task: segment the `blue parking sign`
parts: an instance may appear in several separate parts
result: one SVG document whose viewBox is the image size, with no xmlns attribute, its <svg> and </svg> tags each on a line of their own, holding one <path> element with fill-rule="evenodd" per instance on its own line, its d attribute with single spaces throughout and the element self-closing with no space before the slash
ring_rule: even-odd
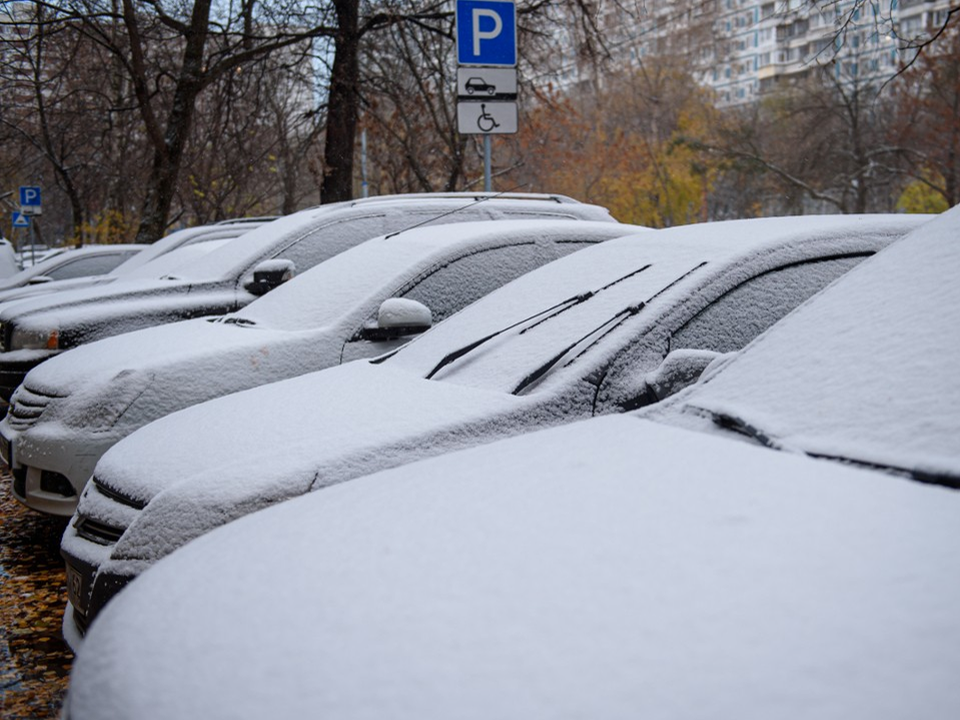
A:
<svg viewBox="0 0 960 720">
<path fill-rule="evenodd" d="M 37 186 L 22 186 L 19 188 L 20 194 L 20 205 L 24 207 L 36 207 L 41 206 L 41 188 Z"/>
<path fill-rule="evenodd" d="M 457 0 L 456 7 L 457 49 L 458 63 L 462 65 L 505 66 L 515 66 L 517 62 L 516 21 L 516 6 L 512 0 Z"/>
</svg>

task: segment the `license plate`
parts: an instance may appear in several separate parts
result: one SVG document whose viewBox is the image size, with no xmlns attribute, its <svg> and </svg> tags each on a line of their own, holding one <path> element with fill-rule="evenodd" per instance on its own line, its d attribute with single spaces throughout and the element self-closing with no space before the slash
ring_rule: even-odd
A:
<svg viewBox="0 0 960 720">
<path fill-rule="evenodd" d="M 86 614 L 88 594 L 86 584 L 85 575 L 68 564 L 66 566 L 66 578 L 68 597 L 73 607 L 83 614 Z"/>
</svg>

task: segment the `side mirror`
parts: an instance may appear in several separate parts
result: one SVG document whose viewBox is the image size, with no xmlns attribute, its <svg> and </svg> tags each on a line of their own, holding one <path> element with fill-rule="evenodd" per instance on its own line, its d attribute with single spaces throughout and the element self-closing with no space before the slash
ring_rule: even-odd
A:
<svg viewBox="0 0 960 720">
<path fill-rule="evenodd" d="M 697 381 L 707 367 L 716 359 L 725 355 L 711 350 L 688 349 L 681 349 L 670 352 L 657 368 L 645 376 L 646 384 L 658 402 L 676 393 Z"/>
<path fill-rule="evenodd" d="M 44 275 L 38 275 L 29 279 L 27 285 L 35 285 L 53 282 L 54 279 L 52 277 Z"/>
<path fill-rule="evenodd" d="M 253 269 L 253 277 L 243 285 L 246 290 L 256 296 L 261 296 L 295 276 L 296 266 L 292 261 L 284 259 L 270 259 L 260 263 Z"/>
<path fill-rule="evenodd" d="M 376 325 L 366 325 L 361 332 L 361 337 L 366 340 L 375 341 L 390 340 L 421 333 L 429 329 L 432 325 L 432 314 L 429 308 L 417 301 L 401 298 L 389 298 L 382 303 L 379 309 Z"/>
</svg>

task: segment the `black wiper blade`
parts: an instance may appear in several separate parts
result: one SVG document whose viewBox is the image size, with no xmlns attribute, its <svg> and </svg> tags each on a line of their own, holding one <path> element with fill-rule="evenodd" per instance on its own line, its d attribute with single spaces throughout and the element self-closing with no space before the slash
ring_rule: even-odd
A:
<svg viewBox="0 0 960 720">
<path fill-rule="evenodd" d="M 744 435 L 756 441 L 765 447 L 778 450 L 783 450 L 784 446 L 761 429 L 742 418 L 725 413 L 712 411 L 702 408 L 696 408 L 700 411 L 706 413 L 711 420 L 718 426 Z"/>
<path fill-rule="evenodd" d="M 244 318 L 231 316 L 223 318 L 222 321 L 225 324 L 232 324 L 245 327 L 254 326 L 257 324 L 255 321 Z"/>
<path fill-rule="evenodd" d="M 534 370 L 523 379 L 511 393 L 517 395 L 538 381 L 545 375 L 565 356 L 572 350 L 592 336 L 601 331 L 608 325 L 614 324 L 611 330 L 618 326 L 628 318 L 640 312 L 647 303 L 642 302 L 623 309 L 603 323 L 572 343 Z"/>
<path fill-rule="evenodd" d="M 597 289 L 574 296 L 501 329 L 466 346 L 447 354 L 424 378 L 430 379 L 443 368 L 490 340 L 510 330 L 544 316 L 537 325 L 583 302 L 619 283 L 650 268 L 652 264 L 646 264 L 604 285 Z"/>
<path fill-rule="evenodd" d="M 577 358 L 602 339 L 612 332 L 630 317 L 635 315 L 647 305 L 671 288 L 707 264 L 706 262 L 702 262 L 671 282 L 653 295 L 646 301 L 625 308 L 577 340 L 566 347 L 559 353 L 533 371 L 513 390 L 512 394 L 517 395 L 539 380 L 557 364 L 568 353 L 591 337 L 603 332 L 586 348 L 579 354 Z"/>
<path fill-rule="evenodd" d="M 492 333 L 445 355 L 437 365 L 426 375 L 424 379 L 430 379 L 443 368 L 490 340 L 512 329 L 536 319 L 553 311 L 561 310 L 584 301 L 593 295 L 593 290 L 589 292 L 574 296 Z"/>
</svg>

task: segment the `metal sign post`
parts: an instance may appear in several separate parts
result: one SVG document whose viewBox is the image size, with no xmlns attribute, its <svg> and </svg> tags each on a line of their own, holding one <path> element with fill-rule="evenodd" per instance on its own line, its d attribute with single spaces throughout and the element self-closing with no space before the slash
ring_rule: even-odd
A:
<svg viewBox="0 0 960 720">
<path fill-rule="evenodd" d="M 492 191 L 491 168 L 491 134 L 513 134 L 518 131 L 517 80 L 516 6 L 513 0 L 456 0 L 456 28 L 458 67 L 457 80 L 457 103 L 458 131 L 462 134 L 479 134 L 484 136 L 484 187 L 487 192 Z"/>
</svg>

